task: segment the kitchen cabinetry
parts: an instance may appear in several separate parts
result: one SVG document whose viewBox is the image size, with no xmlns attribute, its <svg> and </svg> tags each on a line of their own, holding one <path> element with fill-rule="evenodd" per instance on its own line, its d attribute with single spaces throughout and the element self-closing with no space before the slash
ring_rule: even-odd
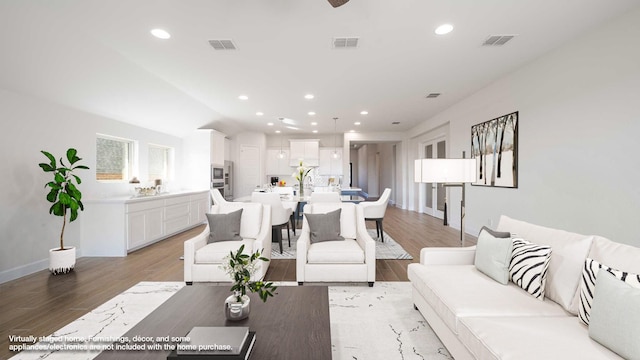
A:
<svg viewBox="0 0 640 360">
<path fill-rule="evenodd" d="M 319 149 L 319 160 L 318 175 L 324 175 L 339 176 L 343 174 L 342 152 L 342 148 L 334 148 L 324 147 Z M 338 158 L 333 157 L 334 149 L 338 154 Z"/>
<path fill-rule="evenodd" d="M 210 160 L 212 165 L 216 165 L 223 166 L 225 158 L 225 134 L 219 132 L 212 129 L 211 135 L 210 156 Z"/>
<path fill-rule="evenodd" d="M 126 256 L 128 252 L 138 249 L 205 222 L 210 200 L 208 190 L 198 192 L 189 192 L 175 193 L 144 198 L 122 198 L 95 200 L 84 200 L 86 208 L 81 219 L 81 256 Z"/>
<path fill-rule="evenodd" d="M 298 166 L 300 161 L 304 161 L 303 162 L 305 166 L 319 166 L 319 140 L 301 139 L 290 139 L 290 160 L 289 162 L 290 166 Z"/>
<path fill-rule="evenodd" d="M 289 176 L 293 173 L 294 169 L 290 166 L 290 153 L 289 149 L 282 149 L 284 156 L 281 160 L 278 156 L 280 152 L 280 148 L 275 148 L 271 149 L 267 149 L 266 156 L 266 176 Z"/>
</svg>

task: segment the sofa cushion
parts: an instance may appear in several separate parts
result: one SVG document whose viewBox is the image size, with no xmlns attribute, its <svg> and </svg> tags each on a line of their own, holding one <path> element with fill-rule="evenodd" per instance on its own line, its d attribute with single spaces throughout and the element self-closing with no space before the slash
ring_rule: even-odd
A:
<svg viewBox="0 0 640 360">
<path fill-rule="evenodd" d="M 502 284 L 507 285 L 509 278 L 509 266 L 512 254 L 513 243 L 509 232 L 495 232 L 484 226 L 479 232 L 476 249 L 474 264 L 478 270 Z"/>
<path fill-rule="evenodd" d="M 212 213 L 229 213 L 243 208 L 241 219 L 240 236 L 244 239 L 256 239 L 260 231 L 262 223 L 263 205 L 259 203 L 231 202 L 221 204 L 212 207 Z"/>
<path fill-rule="evenodd" d="M 552 250 L 550 246 L 546 246 L 534 244 L 521 239 L 513 239 L 513 249 L 511 261 L 509 268 L 509 274 L 512 281 L 532 296 L 540 300 L 544 300 L 546 278 L 550 258 Z"/>
<path fill-rule="evenodd" d="M 572 316 L 555 317 L 464 317 L 460 321 L 458 338 L 477 359 L 559 360 L 576 359 L 584 360 L 597 359 L 621 359 L 617 355 L 588 337 L 587 328 Z"/>
<path fill-rule="evenodd" d="M 244 243 L 245 247 L 242 253 L 250 254 L 253 248 L 254 239 L 244 239 L 240 241 L 223 241 L 211 243 L 195 251 L 195 264 L 221 264 L 224 257 L 230 255 L 230 251 L 236 252 Z"/>
<path fill-rule="evenodd" d="M 545 296 L 561 305 L 572 314 L 578 314 L 580 273 L 584 262 L 590 249 L 593 237 L 578 234 L 531 224 L 526 222 L 513 219 L 502 215 L 496 230 L 511 232 L 512 237 L 519 237 L 537 244 L 552 246 L 552 253 L 547 274 Z"/>
<path fill-rule="evenodd" d="M 363 264 L 365 259 L 364 251 L 354 239 L 346 239 L 343 241 L 331 241 L 314 243 L 310 245 L 307 254 L 307 262 L 310 264 L 332 264 L 336 263 L 341 264 L 347 263 L 352 264 Z"/>
<path fill-rule="evenodd" d="M 589 328 L 589 336 L 601 344 L 625 358 L 632 359 L 640 359 L 640 290 L 633 287 L 618 279 L 610 273 L 605 271 L 599 273 L 596 283 Z"/>
<path fill-rule="evenodd" d="M 599 263 L 598 261 L 589 258 L 585 260 L 582 276 L 582 281 L 580 295 L 579 318 L 584 324 L 589 325 L 591 308 L 593 303 L 596 282 L 600 269 L 608 272 L 617 278 L 622 280 L 631 286 L 636 288 L 640 288 L 640 275 L 621 271 Z"/>
<path fill-rule="evenodd" d="M 207 213 L 206 216 L 208 221 L 210 232 L 208 243 L 222 241 L 238 241 L 242 240 L 240 234 L 241 215 L 244 209 L 239 209 L 239 210 L 231 212 L 227 214 L 215 214 Z"/>
<path fill-rule="evenodd" d="M 640 252 L 640 248 L 632 246 L 614 242 L 603 237 L 595 236 L 588 257 L 608 266 L 619 270 L 633 273 L 640 274 Z"/>
<path fill-rule="evenodd" d="M 351 203 L 316 203 L 312 204 L 309 204 L 304 207 L 304 213 L 320 214 L 325 213 L 339 209 L 341 209 L 340 220 L 340 235 L 345 238 L 354 239 L 356 238 L 356 209 L 355 204 Z"/>
<path fill-rule="evenodd" d="M 328 241 L 345 240 L 340 234 L 340 219 L 341 209 L 336 209 L 338 210 L 331 211 L 325 214 L 304 214 L 309 225 L 310 241 L 312 244 L 317 242 Z"/>
<path fill-rule="evenodd" d="M 506 286 L 496 282 L 480 272 L 472 265 L 432 265 L 410 264 L 408 268 L 408 277 L 418 291 L 431 306 L 443 321 L 454 333 L 458 333 L 458 322 L 460 318 L 471 316 L 530 316 L 534 317 L 557 316 L 569 316 L 559 304 L 549 301 L 540 301 L 528 295 L 521 288 L 510 282 Z"/>
</svg>

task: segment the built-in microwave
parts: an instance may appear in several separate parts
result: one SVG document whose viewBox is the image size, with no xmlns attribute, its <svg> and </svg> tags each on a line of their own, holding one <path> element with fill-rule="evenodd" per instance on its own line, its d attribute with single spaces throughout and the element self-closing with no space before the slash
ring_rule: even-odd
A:
<svg viewBox="0 0 640 360">
<path fill-rule="evenodd" d="M 224 180 L 224 171 L 223 167 L 213 166 L 211 166 L 211 182 L 219 182 Z"/>
</svg>

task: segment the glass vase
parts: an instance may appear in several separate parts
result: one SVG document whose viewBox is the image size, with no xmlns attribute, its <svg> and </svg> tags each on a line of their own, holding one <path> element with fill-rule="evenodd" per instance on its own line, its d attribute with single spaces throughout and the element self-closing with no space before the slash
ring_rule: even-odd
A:
<svg viewBox="0 0 640 360">
<path fill-rule="evenodd" d="M 227 319 L 233 321 L 237 321 L 242 320 L 248 317 L 250 313 L 250 298 L 246 295 L 240 296 L 241 301 L 237 301 L 239 293 L 236 292 L 225 299 L 225 315 Z"/>
</svg>

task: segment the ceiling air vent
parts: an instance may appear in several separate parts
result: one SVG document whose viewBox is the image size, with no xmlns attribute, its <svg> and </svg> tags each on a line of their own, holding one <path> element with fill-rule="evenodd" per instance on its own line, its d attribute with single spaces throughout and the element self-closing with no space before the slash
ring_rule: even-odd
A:
<svg viewBox="0 0 640 360">
<path fill-rule="evenodd" d="M 483 42 L 482 46 L 501 46 L 503 45 L 515 37 L 517 35 L 491 35 Z"/>
<path fill-rule="evenodd" d="M 357 37 L 336 37 L 338 38 L 333 38 L 333 47 L 336 48 L 355 48 L 357 47 L 359 42 L 359 38 Z"/>
<path fill-rule="evenodd" d="M 426 98 L 436 98 L 440 96 L 442 94 L 440 93 L 431 93 L 427 95 L 426 94 Z"/>
<path fill-rule="evenodd" d="M 209 44 L 216 50 L 235 50 L 237 49 L 235 45 L 232 40 L 209 40 Z"/>
</svg>

